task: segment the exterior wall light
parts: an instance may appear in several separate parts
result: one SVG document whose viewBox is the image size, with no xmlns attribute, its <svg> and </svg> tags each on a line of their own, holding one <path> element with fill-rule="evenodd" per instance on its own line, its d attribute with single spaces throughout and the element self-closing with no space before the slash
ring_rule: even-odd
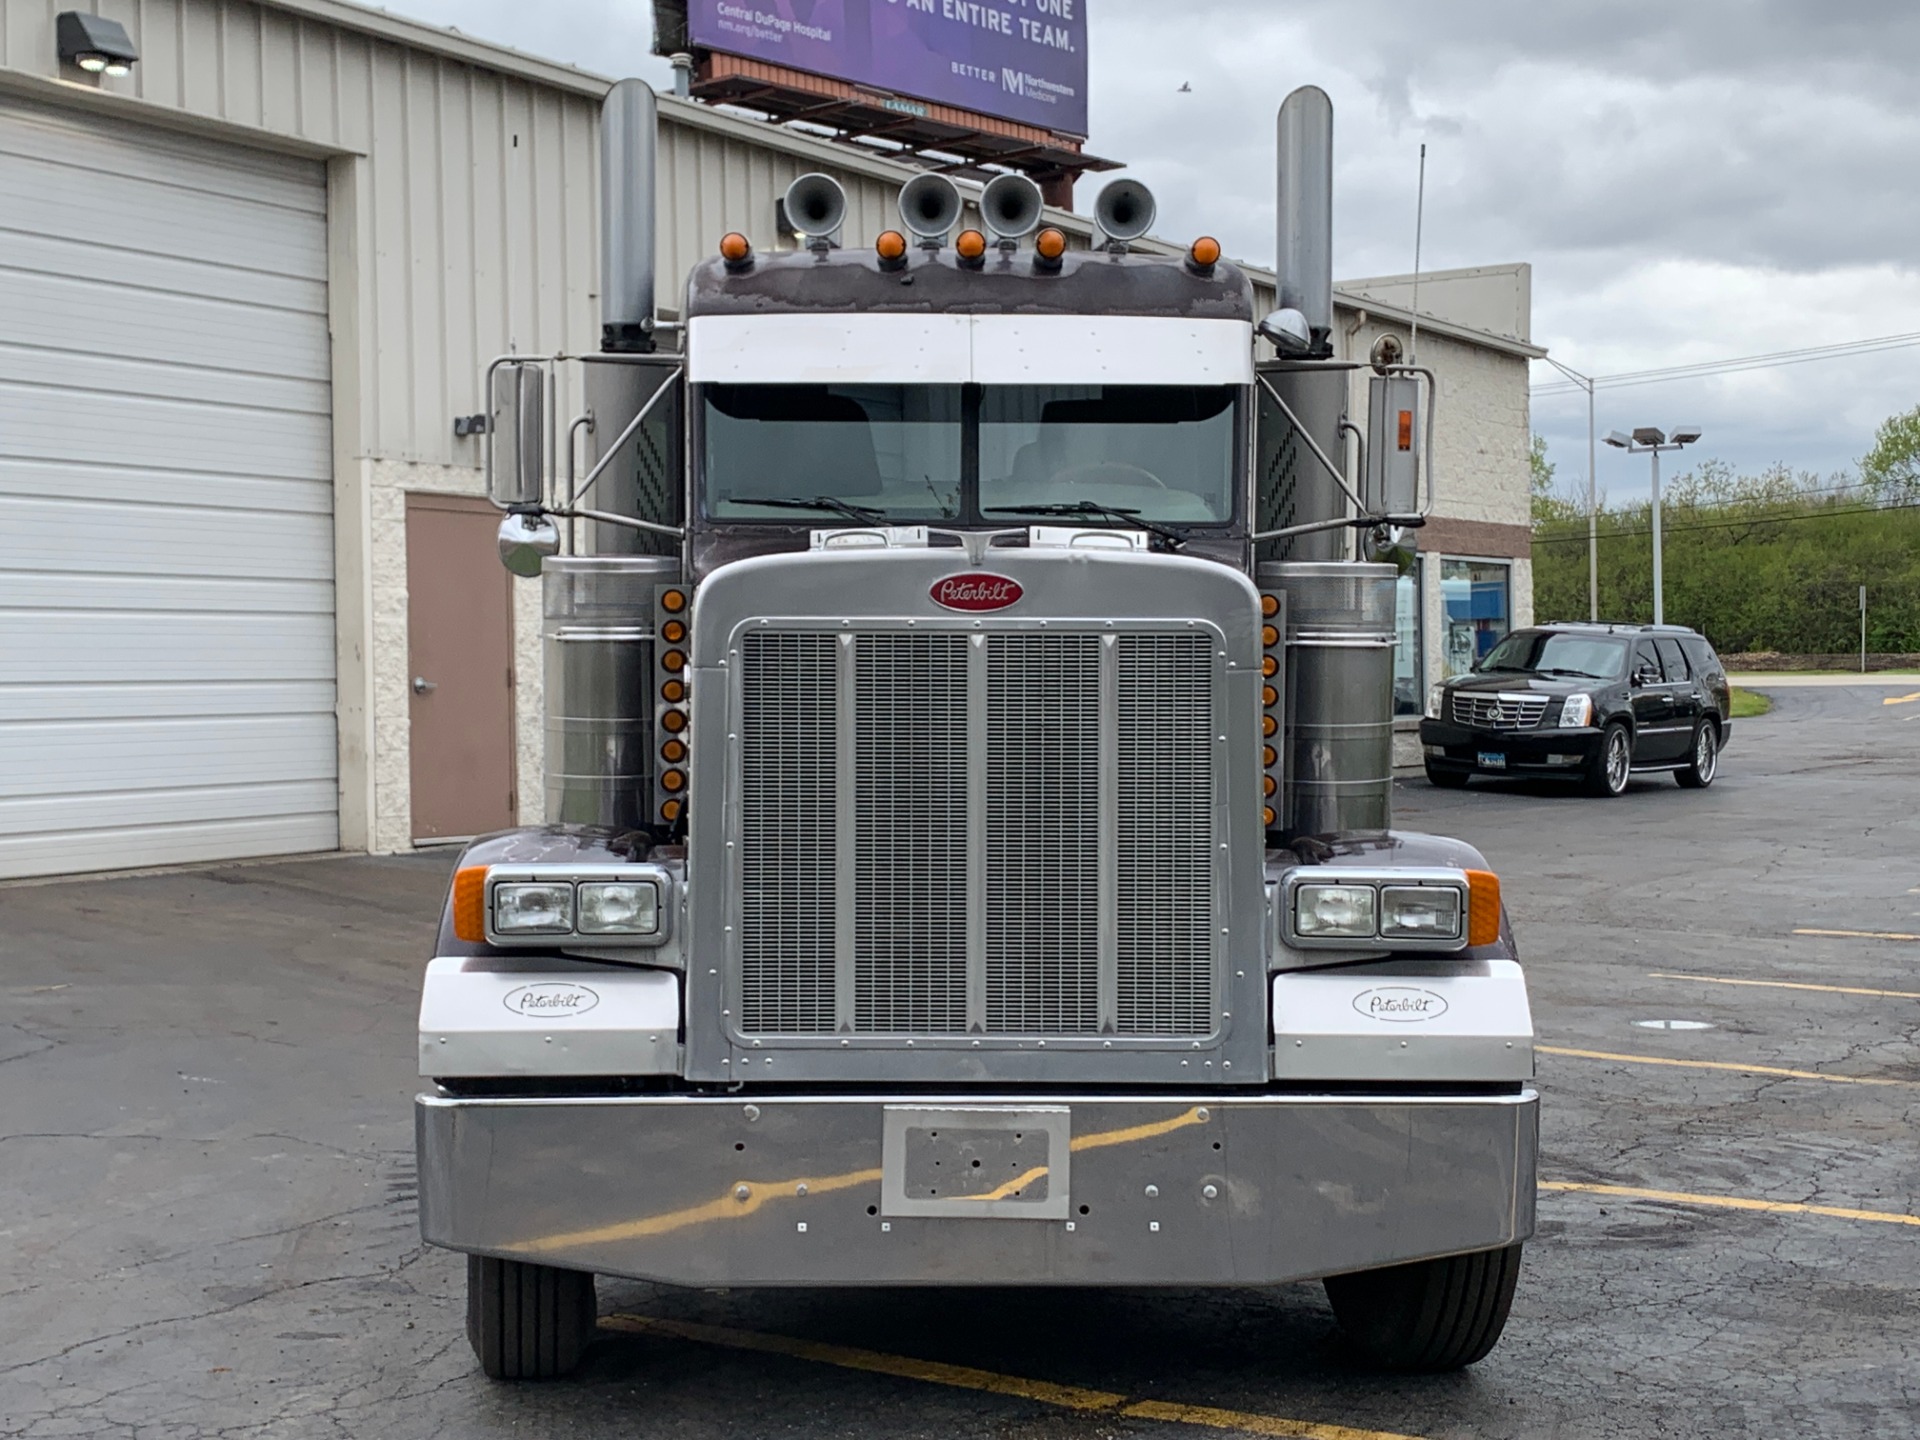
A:
<svg viewBox="0 0 1920 1440">
<path fill-rule="evenodd" d="M 127 76 L 140 56 L 123 24 L 105 17 L 77 11 L 64 11 L 57 16 L 56 39 L 59 59 L 92 74 Z"/>
</svg>

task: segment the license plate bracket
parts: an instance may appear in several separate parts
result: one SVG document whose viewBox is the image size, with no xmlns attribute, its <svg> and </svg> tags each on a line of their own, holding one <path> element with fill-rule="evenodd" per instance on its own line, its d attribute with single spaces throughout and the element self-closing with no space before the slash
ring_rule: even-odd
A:
<svg viewBox="0 0 1920 1440">
<path fill-rule="evenodd" d="M 1066 1219 L 1069 1213 L 1070 1109 L 1065 1106 L 983 1106 L 947 1107 L 888 1105 L 883 1112 L 881 1211 L 885 1216 L 997 1219 Z"/>
<path fill-rule="evenodd" d="M 1477 758 L 1477 763 L 1481 768 L 1502 770 L 1507 768 L 1507 756 L 1502 752 L 1479 751 Z"/>
</svg>

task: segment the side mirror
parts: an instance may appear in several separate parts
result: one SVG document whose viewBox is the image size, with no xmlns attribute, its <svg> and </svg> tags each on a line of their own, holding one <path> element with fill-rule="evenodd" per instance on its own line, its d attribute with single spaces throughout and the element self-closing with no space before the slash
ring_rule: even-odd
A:
<svg viewBox="0 0 1920 1440">
<path fill-rule="evenodd" d="M 1268 339 L 1282 355 L 1306 354 L 1312 347 L 1311 329 L 1305 315 L 1297 309 L 1286 308 L 1270 312 L 1258 325 L 1258 333 Z"/>
<path fill-rule="evenodd" d="M 543 494 L 545 447 L 546 373 L 538 362 L 504 362 L 491 369 L 486 465 L 488 494 L 493 503 L 504 508 L 539 504 Z"/>
<path fill-rule="evenodd" d="M 1661 683 L 1661 674 L 1651 666 L 1641 666 L 1634 671 L 1631 678 L 1631 683 L 1634 688 L 1638 688 L 1657 683 Z"/>
</svg>

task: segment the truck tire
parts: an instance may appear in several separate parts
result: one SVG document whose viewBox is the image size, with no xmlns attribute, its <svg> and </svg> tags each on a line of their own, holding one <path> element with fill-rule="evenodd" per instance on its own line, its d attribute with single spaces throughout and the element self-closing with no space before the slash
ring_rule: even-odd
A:
<svg viewBox="0 0 1920 1440">
<path fill-rule="evenodd" d="M 1441 1371 L 1457 1369 L 1481 1360 L 1498 1341 L 1508 1317 L 1520 1267 L 1521 1245 L 1326 1278 L 1323 1283 L 1340 1326 L 1351 1342 L 1376 1364 L 1395 1371 Z"/>
<path fill-rule="evenodd" d="M 1690 764 L 1676 772 L 1676 781 L 1682 788 L 1704 789 L 1711 785 L 1717 773 L 1719 731 L 1715 721 L 1709 718 L 1702 721 L 1692 737 L 1689 753 Z"/>
<path fill-rule="evenodd" d="M 1632 738 L 1625 726 L 1616 722 L 1607 727 L 1584 777 L 1584 788 L 1588 794 L 1601 797 L 1612 797 L 1625 793 L 1631 768 Z"/>
<path fill-rule="evenodd" d="M 598 1317 L 593 1274 L 470 1254 L 468 1258 L 468 1337 L 485 1375 L 498 1380 L 549 1379 L 571 1373 L 594 1334 Z"/>
</svg>

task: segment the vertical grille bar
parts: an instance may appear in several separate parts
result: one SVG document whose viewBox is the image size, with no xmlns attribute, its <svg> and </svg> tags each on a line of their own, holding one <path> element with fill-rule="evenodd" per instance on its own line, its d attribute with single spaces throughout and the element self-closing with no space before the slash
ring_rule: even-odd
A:
<svg viewBox="0 0 1920 1440">
<path fill-rule="evenodd" d="M 750 1031 L 803 1034 L 831 1032 L 834 1026 L 835 858 L 829 839 L 834 812 L 837 733 L 834 638 L 828 635 L 759 632 L 744 637 L 745 678 L 740 723 L 742 788 L 747 799 L 740 841 L 741 905 L 742 1027 Z"/>
<path fill-rule="evenodd" d="M 1098 835 L 1100 640 L 1096 635 L 994 635 L 987 638 L 989 703 L 986 981 L 988 1031 L 1002 1033 L 1079 1033 L 1097 1029 Z"/>
<path fill-rule="evenodd" d="M 1203 1035 L 1215 1029 L 1212 902 L 1214 850 L 1213 717 L 1208 637 L 1200 635 L 1124 635 L 1119 638 L 1119 765 L 1118 786 L 1119 882 L 1118 1028 L 1122 1034 Z"/>
<path fill-rule="evenodd" d="M 852 785 L 855 813 L 854 1030 L 862 1032 L 956 1033 L 966 1029 L 967 639 L 955 634 L 879 634 L 854 638 L 854 667 L 859 706 Z"/>
</svg>

